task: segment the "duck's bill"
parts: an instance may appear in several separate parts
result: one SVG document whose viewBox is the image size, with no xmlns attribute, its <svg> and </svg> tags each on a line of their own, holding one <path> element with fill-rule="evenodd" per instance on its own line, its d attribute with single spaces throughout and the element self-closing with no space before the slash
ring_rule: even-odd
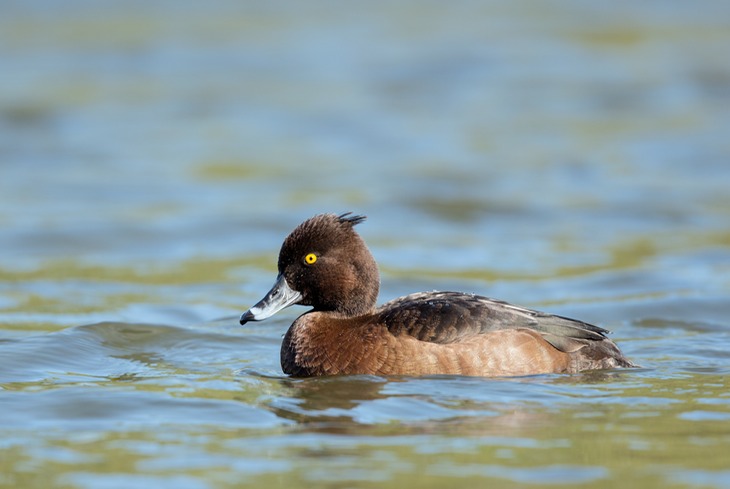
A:
<svg viewBox="0 0 730 489">
<path fill-rule="evenodd" d="M 280 274 L 271 290 L 266 294 L 264 298 L 242 315 L 240 319 L 240 324 L 242 325 L 249 321 L 259 321 L 270 317 L 285 308 L 298 302 L 301 298 L 301 294 L 290 287 L 282 273 Z"/>
</svg>

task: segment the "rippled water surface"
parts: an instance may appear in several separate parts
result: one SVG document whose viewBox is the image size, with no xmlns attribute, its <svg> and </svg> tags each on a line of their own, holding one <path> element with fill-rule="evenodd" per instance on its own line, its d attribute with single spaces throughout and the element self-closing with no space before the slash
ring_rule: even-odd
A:
<svg viewBox="0 0 730 489">
<path fill-rule="evenodd" d="M 0 488 L 427 487 L 729 487 L 730 483 L 730 66 L 730 5 L 726 2 L 371 2 L 359 4 L 320 2 L 7 2 L 0 22 Z M 281 241 L 296 224 L 315 213 L 351 211 L 370 216 L 359 228 L 382 268 L 381 301 L 419 290 L 448 289 L 479 293 L 603 325 L 641 369 L 508 379 L 343 377 L 302 380 L 285 378 L 278 363 L 280 338 L 302 308 L 292 308 L 265 322 L 239 326 L 236 317 L 269 290 Z"/>
</svg>

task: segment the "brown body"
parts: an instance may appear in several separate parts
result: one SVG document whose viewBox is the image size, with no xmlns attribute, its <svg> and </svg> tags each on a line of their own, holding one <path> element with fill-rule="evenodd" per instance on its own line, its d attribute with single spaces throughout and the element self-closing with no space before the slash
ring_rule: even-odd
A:
<svg viewBox="0 0 730 489">
<path fill-rule="evenodd" d="M 316 321 L 319 313 L 313 313 L 311 318 L 301 318 L 286 334 L 281 352 L 281 362 L 284 373 L 297 377 L 349 374 L 403 375 L 419 376 L 426 375 L 509 376 L 557 372 L 561 373 L 576 372 L 569 354 L 553 348 L 535 332 L 528 329 L 505 330 L 470 338 L 459 343 L 439 344 L 420 341 L 407 335 L 394 336 L 382 325 L 346 324 L 344 329 L 338 320 Z"/>
<path fill-rule="evenodd" d="M 291 233 L 284 242 L 279 258 L 279 276 L 275 285 L 266 297 L 241 317 L 241 322 L 264 319 L 282 308 L 295 303 L 314 307 L 294 322 L 286 334 L 281 347 L 281 364 L 284 372 L 295 377 L 348 374 L 510 376 L 549 373 L 573 373 L 585 370 L 635 366 L 606 335 L 609 331 L 585 322 L 528 309 L 480 296 L 455 292 L 423 292 L 395 299 L 376 309 L 375 305 L 379 284 L 377 265 L 362 240 L 352 227 L 365 218 L 324 214 L 306 221 Z"/>
<path fill-rule="evenodd" d="M 387 304 L 371 314 L 350 318 L 327 312 L 310 312 L 299 317 L 285 335 L 281 350 L 281 362 L 284 373 L 298 377 L 345 374 L 416 375 L 515 376 L 548 373 L 574 373 L 585 370 L 634 366 L 621 353 L 613 342 L 603 336 L 602 330 L 592 331 L 587 324 L 556 316 L 546 315 L 482 297 L 450 292 L 433 292 L 412 295 Z M 492 323 L 465 322 L 464 309 L 468 310 L 470 318 L 492 315 Z M 550 326 L 538 324 L 539 317 L 550 320 Z"/>
</svg>

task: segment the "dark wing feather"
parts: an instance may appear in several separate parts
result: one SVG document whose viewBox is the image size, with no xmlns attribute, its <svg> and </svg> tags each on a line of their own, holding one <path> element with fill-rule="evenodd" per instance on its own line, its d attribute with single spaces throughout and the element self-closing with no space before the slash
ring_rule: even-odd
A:
<svg viewBox="0 0 730 489">
<path fill-rule="evenodd" d="M 385 304 L 376 312 L 378 322 L 386 325 L 393 335 L 408 335 L 423 341 L 438 343 L 453 343 L 481 334 L 503 329 L 529 328 L 538 332 L 549 342 L 561 351 L 570 352 L 581 348 L 590 342 L 604 340 L 608 331 L 602 328 L 581 321 L 528 309 L 480 296 L 453 292 L 424 292 L 403 297 Z"/>
</svg>

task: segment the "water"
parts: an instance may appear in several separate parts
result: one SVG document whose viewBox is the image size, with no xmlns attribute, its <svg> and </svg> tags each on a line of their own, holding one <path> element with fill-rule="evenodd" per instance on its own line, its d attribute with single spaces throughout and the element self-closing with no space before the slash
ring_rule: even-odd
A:
<svg viewBox="0 0 730 489">
<path fill-rule="evenodd" d="M 330 3 L 63 2 L 40 1 L 4 4 L 0 28 L 0 487 L 126 488 L 131 487 L 557 487 L 726 487 L 730 485 L 730 322 L 730 139 L 729 5 L 725 2 L 606 4 L 598 2 L 409 2 L 344 5 Z M 265 322 L 239 326 L 236 318 L 271 287 L 280 240 L 300 221 L 319 211 L 368 214 L 360 229 L 382 270 L 381 301 L 418 290 L 449 289 L 480 293 L 603 325 L 641 370 L 510 379 L 349 377 L 300 380 L 284 378 L 277 361 L 281 336 L 302 308 L 292 308 Z"/>
</svg>

